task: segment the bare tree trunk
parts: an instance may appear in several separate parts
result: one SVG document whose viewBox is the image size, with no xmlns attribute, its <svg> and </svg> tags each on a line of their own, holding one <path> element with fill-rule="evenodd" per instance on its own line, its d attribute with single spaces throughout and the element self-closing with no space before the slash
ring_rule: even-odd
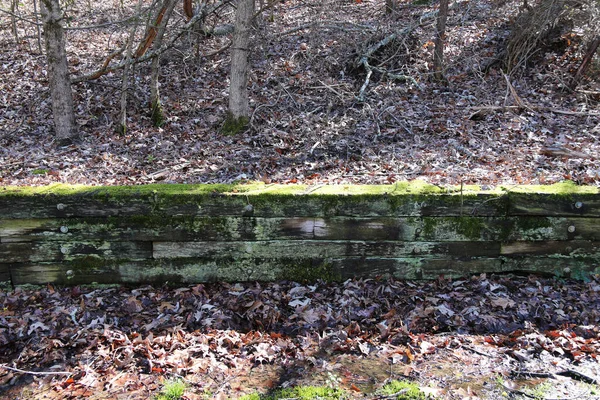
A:
<svg viewBox="0 0 600 400">
<path fill-rule="evenodd" d="M 595 37 L 589 45 L 582 62 L 576 73 L 572 79 L 570 86 L 571 90 L 575 90 L 575 89 L 587 71 L 590 65 L 594 55 L 600 46 L 600 35 Z"/>
<path fill-rule="evenodd" d="M 165 118 L 160 100 L 159 82 L 160 70 L 160 55 L 158 54 L 152 59 L 151 68 L 151 78 L 150 87 L 151 91 L 150 98 L 151 117 L 154 126 L 159 127 L 164 124 Z M 162 45 L 163 37 L 169 20 L 175 6 L 175 0 L 165 0 L 165 3 L 163 7 L 164 13 L 156 29 L 156 37 L 153 43 L 153 49 L 159 49 Z"/>
<path fill-rule="evenodd" d="M 434 51 L 434 80 L 441 81 L 445 80 L 443 72 L 444 68 L 444 62 L 443 57 L 445 38 L 445 33 L 448 10 L 448 0 L 440 0 L 440 4 L 436 24 L 436 35 L 434 43 L 435 46 Z"/>
<path fill-rule="evenodd" d="M 397 9 L 397 0 L 387 0 L 385 1 L 386 7 L 386 14 L 393 14 Z"/>
<path fill-rule="evenodd" d="M 16 15 L 18 14 L 18 8 L 19 0 L 11 0 L 10 10 L 12 14 L 11 19 L 11 28 L 17 44 L 19 40 L 17 24 L 17 19 Z"/>
<path fill-rule="evenodd" d="M 72 93 L 69 75 L 65 45 L 64 31 L 61 22 L 62 16 L 62 12 L 60 8 L 59 0 L 41 0 L 41 7 L 47 56 L 49 85 L 52 101 L 52 107 L 55 130 L 55 134 L 59 142 L 63 144 L 71 143 L 77 136 L 77 132 L 75 124 Z"/>
<path fill-rule="evenodd" d="M 137 24 L 134 23 L 130 30 L 130 34 L 126 46 L 126 60 L 128 64 L 124 66 L 122 82 L 122 88 L 120 105 L 121 109 L 117 130 L 120 134 L 125 135 L 127 130 L 127 102 L 129 86 L 129 78 L 134 68 L 132 64 L 129 64 L 133 58 L 132 49 L 135 36 L 137 29 Z M 138 4 L 136 10 L 136 14 L 140 13 L 143 0 L 138 0 Z"/>
<path fill-rule="evenodd" d="M 43 52 L 42 43 L 41 45 L 42 39 L 41 30 L 39 25 L 36 25 L 38 49 L 41 55 Z M 35 19 L 34 19 L 37 24 L 39 24 L 39 18 L 37 8 L 37 1 L 33 0 L 34 11 Z"/>
<path fill-rule="evenodd" d="M 237 7 L 235 19 L 235 29 L 233 38 L 231 62 L 229 103 L 229 112 L 223 128 L 223 133 L 234 134 L 239 132 L 246 128 L 249 120 L 249 104 L 247 83 L 249 70 L 249 47 L 251 22 L 255 6 L 255 0 L 240 0 Z"/>
</svg>

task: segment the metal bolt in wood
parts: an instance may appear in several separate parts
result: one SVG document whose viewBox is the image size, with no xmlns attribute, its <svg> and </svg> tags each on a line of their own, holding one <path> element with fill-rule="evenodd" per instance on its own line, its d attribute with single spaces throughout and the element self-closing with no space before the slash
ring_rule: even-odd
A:
<svg viewBox="0 0 600 400">
<path fill-rule="evenodd" d="M 58 210 L 64 210 L 66 206 L 64 204 L 60 203 L 58 204 L 56 205 L 58 206 L 56 206 Z"/>
<path fill-rule="evenodd" d="M 60 232 L 63 233 L 68 233 L 69 229 L 67 226 L 61 226 L 60 228 Z"/>
<path fill-rule="evenodd" d="M 583 207 L 583 203 L 579 201 L 575 203 L 575 208 L 577 209 L 581 209 Z"/>
<path fill-rule="evenodd" d="M 573 225 L 572 225 L 568 227 L 568 232 L 570 233 L 574 233 L 576 229 L 577 228 Z"/>
</svg>

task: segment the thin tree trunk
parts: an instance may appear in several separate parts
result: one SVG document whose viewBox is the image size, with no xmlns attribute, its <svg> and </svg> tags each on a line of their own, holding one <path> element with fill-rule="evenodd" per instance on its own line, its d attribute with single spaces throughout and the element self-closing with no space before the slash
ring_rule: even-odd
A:
<svg viewBox="0 0 600 400">
<path fill-rule="evenodd" d="M 573 91 L 580 82 L 590 65 L 594 55 L 600 46 L 600 36 L 596 36 L 592 41 L 588 47 L 583 60 L 581 64 L 573 78 L 570 87 Z"/>
<path fill-rule="evenodd" d="M 385 5 L 386 3 L 386 14 L 392 14 L 396 11 L 397 7 L 397 0 L 386 0 Z"/>
<path fill-rule="evenodd" d="M 229 112 L 223 128 L 224 133 L 233 134 L 240 132 L 245 128 L 249 120 L 249 104 L 247 83 L 249 70 L 249 50 L 251 22 L 255 6 L 255 0 L 240 0 L 237 7 L 235 18 L 235 29 L 233 37 L 231 61 L 229 105 Z"/>
<path fill-rule="evenodd" d="M 41 0 L 41 10 L 43 22 L 47 57 L 48 68 L 49 86 L 51 94 L 55 133 L 56 137 L 61 144 L 67 144 L 72 142 L 76 138 L 77 134 L 75 123 L 71 85 L 69 75 L 65 45 L 64 31 L 61 24 L 62 14 L 60 7 L 59 0 Z"/>
<path fill-rule="evenodd" d="M 165 119 L 160 98 L 159 84 L 160 70 L 160 56 L 158 53 L 152 60 L 151 66 L 150 99 L 151 117 L 154 126 L 159 127 L 163 124 Z M 153 42 L 153 48 L 158 49 L 162 46 L 162 43 L 167 24 L 174 9 L 175 5 L 175 0 L 166 0 L 163 7 L 164 13 L 156 29 L 156 37 Z"/>
<path fill-rule="evenodd" d="M 133 70 L 133 66 L 130 62 L 133 57 L 132 50 L 134 40 L 137 29 L 137 23 L 134 23 L 131 29 L 130 34 L 126 46 L 126 59 L 127 63 L 124 68 L 123 73 L 122 84 L 121 101 L 120 103 L 121 109 L 118 126 L 118 132 L 123 135 L 127 132 L 127 102 L 129 86 L 129 77 Z M 139 14 L 142 6 L 142 0 L 139 0 L 136 10 L 136 14 Z"/>
<path fill-rule="evenodd" d="M 436 35 L 434 43 L 435 46 L 434 51 L 434 80 L 441 81 L 445 80 L 443 72 L 444 68 L 444 61 L 443 57 L 445 40 L 445 33 L 448 10 L 448 0 L 440 0 L 440 4 L 436 24 Z"/>
<path fill-rule="evenodd" d="M 11 3 L 10 10 L 12 14 L 11 19 L 11 28 L 16 41 L 18 44 L 19 38 L 18 33 L 17 22 L 17 18 L 16 16 L 18 12 L 18 4 L 19 0 L 12 0 Z"/>
<path fill-rule="evenodd" d="M 42 37 L 41 30 L 39 25 L 40 24 L 36 25 L 38 49 L 41 55 L 43 53 L 42 42 Z M 35 17 L 34 19 L 36 23 L 39 23 L 39 19 L 37 7 L 37 0 L 33 0 L 34 12 Z"/>
</svg>

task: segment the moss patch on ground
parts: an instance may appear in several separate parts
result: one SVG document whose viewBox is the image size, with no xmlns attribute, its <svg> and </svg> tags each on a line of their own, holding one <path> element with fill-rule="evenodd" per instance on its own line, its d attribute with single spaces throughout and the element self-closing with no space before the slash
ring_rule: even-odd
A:
<svg viewBox="0 0 600 400">
<path fill-rule="evenodd" d="M 310 400 L 314 400 L 318 399 L 323 400 L 338 400 L 347 398 L 346 393 L 340 389 L 327 387 L 305 386 L 298 386 L 298 387 L 282 389 L 266 394 L 259 394 L 257 393 L 241 397 L 239 400 L 278 400 L 287 399 Z"/>
</svg>

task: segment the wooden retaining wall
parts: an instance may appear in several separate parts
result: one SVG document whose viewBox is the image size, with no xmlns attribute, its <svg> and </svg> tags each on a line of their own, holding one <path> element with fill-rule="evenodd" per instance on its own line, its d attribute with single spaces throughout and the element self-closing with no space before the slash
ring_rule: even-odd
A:
<svg viewBox="0 0 600 400">
<path fill-rule="evenodd" d="M 16 285 L 54 283 L 62 284 L 229 281 L 291 279 L 295 280 L 342 279 L 358 276 L 390 276 L 413 279 L 429 279 L 441 276 L 461 276 L 473 273 L 513 271 L 545 273 L 583 278 L 590 273 L 600 273 L 600 191 L 595 187 L 579 187 L 569 182 L 545 187 L 511 187 L 482 192 L 471 187 L 445 189 L 416 182 L 376 186 L 179 185 L 157 185 L 126 187 L 53 186 L 36 188 L 0 187 L 0 281 Z"/>
</svg>

